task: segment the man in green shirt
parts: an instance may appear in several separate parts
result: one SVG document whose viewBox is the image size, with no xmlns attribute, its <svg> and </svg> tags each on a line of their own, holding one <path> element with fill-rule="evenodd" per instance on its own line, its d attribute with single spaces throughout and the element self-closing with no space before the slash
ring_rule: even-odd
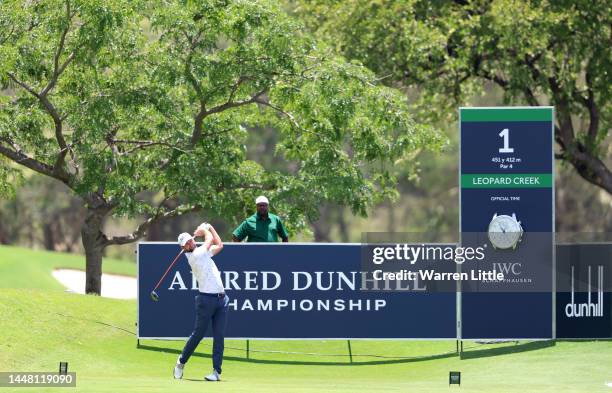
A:
<svg viewBox="0 0 612 393">
<path fill-rule="evenodd" d="M 264 196 L 260 196 L 256 199 L 257 213 L 243 221 L 233 232 L 232 237 L 234 242 L 240 242 L 246 238 L 248 242 L 277 242 L 280 236 L 283 242 L 288 242 L 288 234 L 280 218 L 277 216 L 268 212 L 268 199 Z"/>
</svg>

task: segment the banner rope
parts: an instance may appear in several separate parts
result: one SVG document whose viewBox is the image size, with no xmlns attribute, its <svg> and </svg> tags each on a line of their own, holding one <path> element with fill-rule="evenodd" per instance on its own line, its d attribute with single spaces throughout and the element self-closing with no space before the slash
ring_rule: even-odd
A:
<svg viewBox="0 0 612 393">
<path fill-rule="evenodd" d="M 410 359 L 414 360 L 456 354 L 456 350 L 432 354 L 417 356 L 400 356 L 386 355 L 364 354 L 352 354 L 353 357 L 367 357 L 385 359 Z M 345 357 L 350 356 L 347 354 L 330 354 L 311 352 L 288 351 L 261 349 L 249 349 L 249 352 L 260 353 L 299 355 L 329 357 Z M 60 313 L 54 313 L 59 316 L 60 316 L 98 324 L 125 332 L 130 334 L 136 336 L 136 333 L 122 327 L 114 325 L 101 321 L 76 317 Z M 464 350 L 469 349 L 476 348 L 481 345 L 490 344 L 503 343 L 508 341 L 497 341 L 493 342 L 487 341 L 475 342 L 479 345 L 464 346 Z M 247 348 L 240 348 L 229 346 L 225 346 L 225 350 L 233 350 L 247 352 Z M 213 345 L 207 342 L 199 343 L 209 347 Z"/>
</svg>

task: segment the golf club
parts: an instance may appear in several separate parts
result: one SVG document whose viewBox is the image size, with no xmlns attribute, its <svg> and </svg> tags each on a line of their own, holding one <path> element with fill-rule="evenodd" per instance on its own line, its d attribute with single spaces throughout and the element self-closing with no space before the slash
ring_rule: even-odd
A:
<svg viewBox="0 0 612 393">
<path fill-rule="evenodd" d="M 174 259 L 170 265 L 160 279 L 152 291 L 151 290 L 150 296 L 153 301 L 158 301 L 159 299 L 159 295 L 155 292 L 167 274 L 177 261 L 184 251 L 182 248 L 181 250 Z"/>
</svg>

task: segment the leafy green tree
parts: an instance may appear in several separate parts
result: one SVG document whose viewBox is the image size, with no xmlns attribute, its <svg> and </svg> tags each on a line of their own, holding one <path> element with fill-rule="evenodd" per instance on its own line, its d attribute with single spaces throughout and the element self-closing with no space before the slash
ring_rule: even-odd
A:
<svg viewBox="0 0 612 393">
<path fill-rule="evenodd" d="M 62 182 L 82 199 L 86 211 L 80 234 L 86 254 L 86 292 L 100 293 L 102 253 L 106 246 L 130 243 L 142 237 L 153 223 L 188 212 L 208 211 L 235 221 L 251 208 L 254 196 L 265 191 L 275 203 L 276 211 L 283 211 L 293 230 L 300 230 L 324 200 L 351 208 L 354 213 L 365 215 L 369 205 L 396 194 L 394 178 L 388 170 L 393 161 L 423 147 L 437 149 L 445 140 L 429 127 L 414 124 L 401 93 L 379 84 L 374 75 L 363 67 L 332 55 L 302 32 L 301 27 L 269 1 L 207 1 L 47 0 L 29 2 L 5 1 L 0 4 L 0 82 L 5 90 L 0 99 L 0 183 L 4 192 L 10 192 L 15 177 L 19 177 L 18 164 Z M 245 140 L 260 127 L 273 127 L 280 134 L 274 151 L 295 168 L 291 171 L 274 171 L 246 158 Z M 103 232 L 103 221 L 110 216 L 147 217 L 132 233 L 110 237 Z"/>
<path fill-rule="evenodd" d="M 417 106 L 424 119 L 441 120 L 445 113 L 456 113 L 456 107 L 490 83 L 504 91 L 506 104 L 537 105 L 554 105 L 556 114 L 555 137 L 558 147 L 556 157 L 570 164 L 587 181 L 612 194 L 612 173 L 604 161 L 607 148 L 605 141 L 611 127 L 612 37 L 612 3 L 604 0 L 563 0 L 553 1 L 479 0 L 475 1 L 421 0 L 402 1 L 390 0 L 345 0 L 341 1 L 302 0 L 292 3 L 295 11 L 318 36 L 332 44 L 338 52 L 350 59 L 359 60 L 391 85 L 417 88 L 423 92 Z"/>
</svg>

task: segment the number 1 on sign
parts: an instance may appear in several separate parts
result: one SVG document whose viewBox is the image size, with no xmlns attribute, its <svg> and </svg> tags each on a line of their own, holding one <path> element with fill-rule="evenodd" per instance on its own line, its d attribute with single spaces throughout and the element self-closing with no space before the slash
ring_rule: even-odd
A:
<svg viewBox="0 0 612 393">
<path fill-rule="evenodd" d="M 502 130 L 499 134 L 500 137 L 503 137 L 503 147 L 499 149 L 499 153 L 512 153 L 514 152 L 514 148 L 509 147 L 509 128 L 508 130 L 507 128 Z"/>
</svg>

